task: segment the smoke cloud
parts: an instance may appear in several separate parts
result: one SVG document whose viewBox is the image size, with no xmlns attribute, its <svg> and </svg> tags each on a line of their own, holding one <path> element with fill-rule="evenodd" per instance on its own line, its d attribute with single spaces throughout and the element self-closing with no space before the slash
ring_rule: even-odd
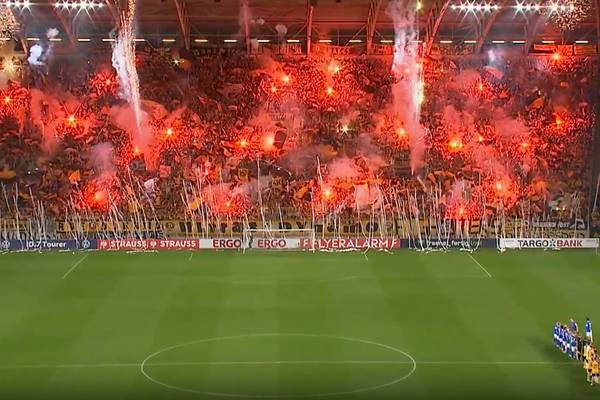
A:
<svg viewBox="0 0 600 400">
<path fill-rule="evenodd" d="M 42 61 L 40 61 L 40 57 L 41 59 L 43 53 L 43 49 L 41 45 L 37 44 L 35 44 L 30 48 L 29 53 L 28 61 L 30 65 L 35 66 L 37 66 L 44 65 Z"/>
<path fill-rule="evenodd" d="M 90 151 L 90 155 L 89 160 L 98 174 L 102 175 L 108 173 L 112 174 L 115 170 L 114 148 L 112 144 L 104 142 L 105 143 L 99 143 L 93 146 Z"/>
<path fill-rule="evenodd" d="M 387 14 L 393 19 L 395 35 L 394 53 L 392 70 L 397 80 L 392 89 L 395 112 L 399 117 L 408 133 L 411 153 L 411 168 L 414 175 L 425 165 L 424 156 L 426 147 L 425 136 L 425 130 L 420 123 L 420 106 L 423 99 L 423 80 L 417 46 L 417 42 L 416 11 L 414 2 L 407 0 L 391 0 L 387 8 Z"/>
</svg>

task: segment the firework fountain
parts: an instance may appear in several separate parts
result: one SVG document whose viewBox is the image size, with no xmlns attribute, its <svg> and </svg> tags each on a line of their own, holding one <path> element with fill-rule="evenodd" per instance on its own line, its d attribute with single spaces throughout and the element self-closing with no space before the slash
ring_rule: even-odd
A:
<svg viewBox="0 0 600 400">
<path fill-rule="evenodd" d="M 112 63 L 117 73 L 120 85 L 120 96 L 128 102 L 134 114 L 136 125 L 138 143 L 135 144 L 139 146 L 144 146 L 148 144 L 144 137 L 142 130 L 142 117 L 141 102 L 139 88 L 139 79 L 136 66 L 135 51 L 135 35 L 134 28 L 136 5 L 136 0 L 128 0 L 126 9 L 121 10 L 119 31 L 113 46 Z"/>
<path fill-rule="evenodd" d="M 394 0 L 389 3 L 387 13 L 393 18 L 395 35 L 392 71 L 396 77 L 397 81 L 393 87 L 394 111 L 399 117 L 404 128 L 408 132 L 411 151 L 411 167 L 414 175 L 424 166 L 425 140 L 425 131 L 420 122 L 421 106 L 424 99 L 424 86 L 421 62 L 418 48 L 417 3 L 413 0 Z"/>
</svg>

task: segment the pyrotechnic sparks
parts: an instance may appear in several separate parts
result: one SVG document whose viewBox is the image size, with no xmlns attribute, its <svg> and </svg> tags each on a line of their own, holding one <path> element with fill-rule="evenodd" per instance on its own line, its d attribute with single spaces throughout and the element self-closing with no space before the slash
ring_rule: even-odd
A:
<svg viewBox="0 0 600 400">
<path fill-rule="evenodd" d="M 105 198 L 106 196 L 104 192 L 102 191 L 96 191 L 94 195 L 94 201 L 97 202 L 102 202 Z"/>
<path fill-rule="evenodd" d="M 269 149 L 273 147 L 275 140 L 273 135 L 272 134 L 268 134 L 270 135 L 267 135 L 266 140 L 267 149 Z"/>
<path fill-rule="evenodd" d="M 10 38 L 14 37 L 20 28 L 20 24 L 15 17 L 11 9 L 4 3 L 0 4 L 0 36 Z M 2 41 L 1 44 L 7 43 L 6 41 Z"/>
<path fill-rule="evenodd" d="M 332 60 L 329 64 L 327 68 L 328 72 L 332 75 L 334 75 L 341 71 L 341 68 L 338 63 L 334 60 Z"/>
<path fill-rule="evenodd" d="M 464 146 L 460 138 L 453 138 L 449 141 L 448 146 L 449 150 L 452 152 L 458 152 L 462 150 Z"/>
<path fill-rule="evenodd" d="M 8 72 L 6 73 L 11 73 L 15 71 L 15 66 L 12 60 L 8 58 L 6 58 L 3 63 L 2 67 L 3 71 Z"/>
<path fill-rule="evenodd" d="M 90 81 L 90 86 L 95 93 L 99 96 L 103 96 L 110 93 L 111 94 L 116 93 L 118 81 L 114 73 L 106 71 L 95 74 Z"/>
<path fill-rule="evenodd" d="M 6 88 L 0 92 L 0 98 L 2 98 L 2 101 L 0 109 L 0 116 L 12 115 L 16 115 L 24 112 L 28 99 L 29 94 L 27 90 L 18 84 L 13 82 Z"/>
<path fill-rule="evenodd" d="M 571 30 L 588 17 L 591 10 L 591 0 L 555 0 L 550 4 L 549 17 L 550 21 L 562 30 Z"/>
<path fill-rule="evenodd" d="M 133 110 L 136 124 L 138 132 L 136 134 L 141 135 L 142 114 L 141 107 L 141 102 L 139 90 L 139 80 L 136 66 L 134 22 L 136 6 L 136 0 L 127 0 L 127 9 L 121 10 L 120 21 L 120 25 L 116 40 L 113 46 L 112 64 L 116 71 L 119 78 L 121 90 L 120 94 L 123 99 L 127 100 Z M 148 140 L 142 140 L 146 145 Z"/>
<path fill-rule="evenodd" d="M 425 148 L 425 132 L 420 122 L 421 107 L 425 102 L 422 69 L 417 67 L 421 63 L 418 50 L 418 44 L 417 11 L 412 0 L 394 0 L 389 3 L 387 13 L 393 18 L 395 37 L 393 62 L 392 69 L 398 82 L 393 87 L 394 106 L 404 125 L 410 133 L 409 140 L 411 151 L 411 167 L 414 173 L 422 167 Z"/>
<path fill-rule="evenodd" d="M 119 198 L 118 194 L 113 188 L 116 183 L 115 176 L 103 176 L 88 183 L 83 189 L 81 194 L 82 196 L 81 200 L 83 203 L 82 205 L 91 209 L 96 210 L 103 211 L 107 210 L 110 206 L 111 201 L 117 201 Z"/>
<path fill-rule="evenodd" d="M 555 122 L 557 127 L 559 127 L 564 123 L 562 119 L 561 118 L 557 116 L 556 118 L 556 122 Z"/>
</svg>

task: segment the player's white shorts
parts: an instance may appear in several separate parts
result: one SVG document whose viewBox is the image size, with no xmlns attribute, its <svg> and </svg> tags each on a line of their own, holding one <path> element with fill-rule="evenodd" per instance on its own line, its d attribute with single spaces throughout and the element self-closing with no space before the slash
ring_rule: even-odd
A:
<svg viewBox="0 0 600 400">
<path fill-rule="evenodd" d="M 593 341 L 592 334 L 592 332 L 586 332 L 586 338 L 590 340 L 591 341 Z"/>
</svg>

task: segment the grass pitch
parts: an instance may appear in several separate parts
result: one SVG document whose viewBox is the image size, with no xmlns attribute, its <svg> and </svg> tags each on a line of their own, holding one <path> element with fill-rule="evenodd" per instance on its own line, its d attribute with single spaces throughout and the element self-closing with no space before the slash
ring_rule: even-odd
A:
<svg viewBox="0 0 600 400">
<path fill-rule="evenodd" d="M 15 253 L 0 255 L 0 392 L 5 399 L 160 399 L 275 398 L 423 399 L 428 398 L 482 399 L 489 398 L 600 399 L 600 388 L 587 386 L 583 368 L 552 347 L 553 322 L 576 317 L 582 326 L 587 315 L 600 327 L 600 256 L 592 251 L 518 251 L 502 253 L 485 250 L 474 253 L 456 252 L 423 254 L 406 250 L 392 254 L 369 252 L 367 258 L 360 253 L 196 253 Z"/>
</svg>

